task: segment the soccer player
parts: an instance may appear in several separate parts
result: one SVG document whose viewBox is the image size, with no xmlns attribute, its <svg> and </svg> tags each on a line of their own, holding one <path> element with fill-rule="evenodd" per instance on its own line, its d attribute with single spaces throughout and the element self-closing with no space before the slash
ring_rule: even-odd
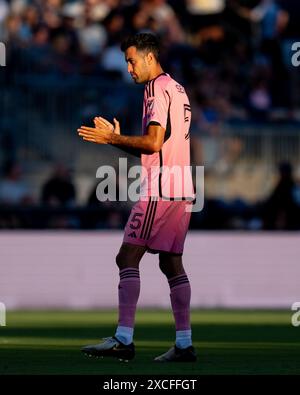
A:
<svg viewBox="0 0 300 395">
<path fill-rule="evenodd" d="M 113 356 L 123 360 L 133 359 L 135 352 L 133 338 L 135 315 L 140 289 L 139 264 L 145 252 L 159 253 L 159 267 L 168 280 L 172 308 L 175 321 L 176 333 L 175 345 L 154 360 L 160 362 L 176 361 L 189 362 L 196 361 L 196 353 L 192 344 L 190 320 L 190 306 L 191 290 L 189 281 L 182 262 L 183 247 L 190 220 L 190 210 L 194 196 L 191 173 L 183 169 L 190 165 L 190 149 L 189 130 L 191 118 L 191 110 L 188 98 L 183 87 L 164 72 L 159 62 L 159 45 L 156 37 L 149 33 L 141 33 L 127 38 L 121 45 L 128 66 L 128 70 L 136 84 L 145 84 L 143 107 L 142 136 L 127 136 L 122 134 L 118 120 L 114 118 L 113 124 L 101 117 L 94 118 L 95 128 L 82 126 L 77 132 L 84 140 L 100 144 L 111 144 L 141 157 L 142 170 L 140 198 L 133 208 L 125 228 L 124 239 L 116 259 L 120 277 L 118 290 L 119 302 L 119 319 L 115 335 L 98 344 L 86 346 L 81 350 L 87 355 L 100 357 Z M 178 173 L 172 173 L 172 169 L 183 170 Z M 178 176 L 182 182 L 178 184 Z"/>
</svg>

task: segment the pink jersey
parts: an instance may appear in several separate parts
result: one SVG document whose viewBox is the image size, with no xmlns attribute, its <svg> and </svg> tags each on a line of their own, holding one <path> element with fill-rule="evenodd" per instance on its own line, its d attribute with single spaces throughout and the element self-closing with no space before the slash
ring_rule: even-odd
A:
<svg viewBox="0 0 300 395">
<path fill-rule="evenodd" d="M 195 197 L 192 181 L 190 165 L 190 136 L 189 131 L 191 120 L 191 109 L 189 100 L 183 87 L 169 76 L 167 73 L 163 73 L 154 79 L 150 81 L 145 85 L 143 107 L 143 134 L 147 134 L 147 128 L 150 123 L 159 124 L 165 129 L 165 137 L 163 146 L 160 152 L 154 153 L 150 155 L 142 154 L 141 159 L 143 170 L 141 181 L 141 197 L 152 196 L 156 196 L 165 199 L 177 200 L 186 199 L 191 200 Z"/>
</svg>

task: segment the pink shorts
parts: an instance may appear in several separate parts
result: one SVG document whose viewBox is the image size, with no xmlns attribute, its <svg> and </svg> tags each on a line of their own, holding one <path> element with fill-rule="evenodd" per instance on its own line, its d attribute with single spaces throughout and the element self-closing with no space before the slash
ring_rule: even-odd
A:
<svg viewBox="0 0 300 395">
<path fill-rule="evenodd" d="M 185 240 L 190 221 L 191 213 L 186 210 L 187 205 L 191 205 L 191 201 L 177 201 L 161 200 L 149 197 L 148 200 L 139 200 L 133 207 L 127 223 L 125 227 L 125 232 L 123 242 L 148 247 L 148 252 L 157 253 L 161 251 L 171 252 L 177 254 L 182 254 Z"/>
</svg>

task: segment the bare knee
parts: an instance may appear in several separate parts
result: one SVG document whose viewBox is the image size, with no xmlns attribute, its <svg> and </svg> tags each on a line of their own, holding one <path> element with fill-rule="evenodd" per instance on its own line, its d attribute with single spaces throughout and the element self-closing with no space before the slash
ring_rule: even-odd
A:
<svg viewBox="0 0 300 395">
<path fill-rule="evenodd" d="M 119 252 L 117 255 L 115 260 L 117 265 L 119 269 L 120 270 L 131 267 L 132 268 L 138 268 L 139 266 L 139 261 L 135 260 L 131 255 L 124 252 L 120 251 Z"/>
<path fill-rule="evenodd" d="M 116 264 L 120 270 L 123 268 L 125 261 L 126 263 L 126 258 L 119 250 L 119 252 L 116 257 L 115 260 Z"/>
<path fill-rule="evenodd" d="M 162 273 L 167 276 L 168 270 L 169 272 L 168 268 L 169 264 L 168 266 L 168 262 L 160 253 L 159 258 L 159 267 Z"/>
<path fill-rule="evenodd" d="M 139 268 L 139 265 L 140 261 L 146 250 L 144 247 L 125 244 L 122 244 L 122 245 L 117 255 L 115 260 L 117 265 L 120 270 L 127 268 Z"/>
<path fill-rule="evenodd" d="M 159 265 L 160 269 L 162 272 L 168 279 L 174 277 L 178 275 L 185 274 L 184 268 L 182 262 L 182 257 L 179 255 L 170 254 L 166 253 L 161 253 L 159 256 Z"/>
</svg>

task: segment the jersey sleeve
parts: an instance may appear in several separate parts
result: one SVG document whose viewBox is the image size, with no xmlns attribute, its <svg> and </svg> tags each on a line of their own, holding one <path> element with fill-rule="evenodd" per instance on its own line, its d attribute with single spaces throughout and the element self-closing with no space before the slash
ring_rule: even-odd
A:
<svg viewBox="0 0 300 395">
<path fill-rule="evenodd" d="M 147 127 L 151 122 L 155 123 L 159 123 L 164 129 L 166 129 L 168 117 L 170 102 L 170 96 L 166 88 L 159 84 L 155 84 L 154 89 L 154 96 L 148 98 L 146 105 L 147 109 Z"/>
</svg>

